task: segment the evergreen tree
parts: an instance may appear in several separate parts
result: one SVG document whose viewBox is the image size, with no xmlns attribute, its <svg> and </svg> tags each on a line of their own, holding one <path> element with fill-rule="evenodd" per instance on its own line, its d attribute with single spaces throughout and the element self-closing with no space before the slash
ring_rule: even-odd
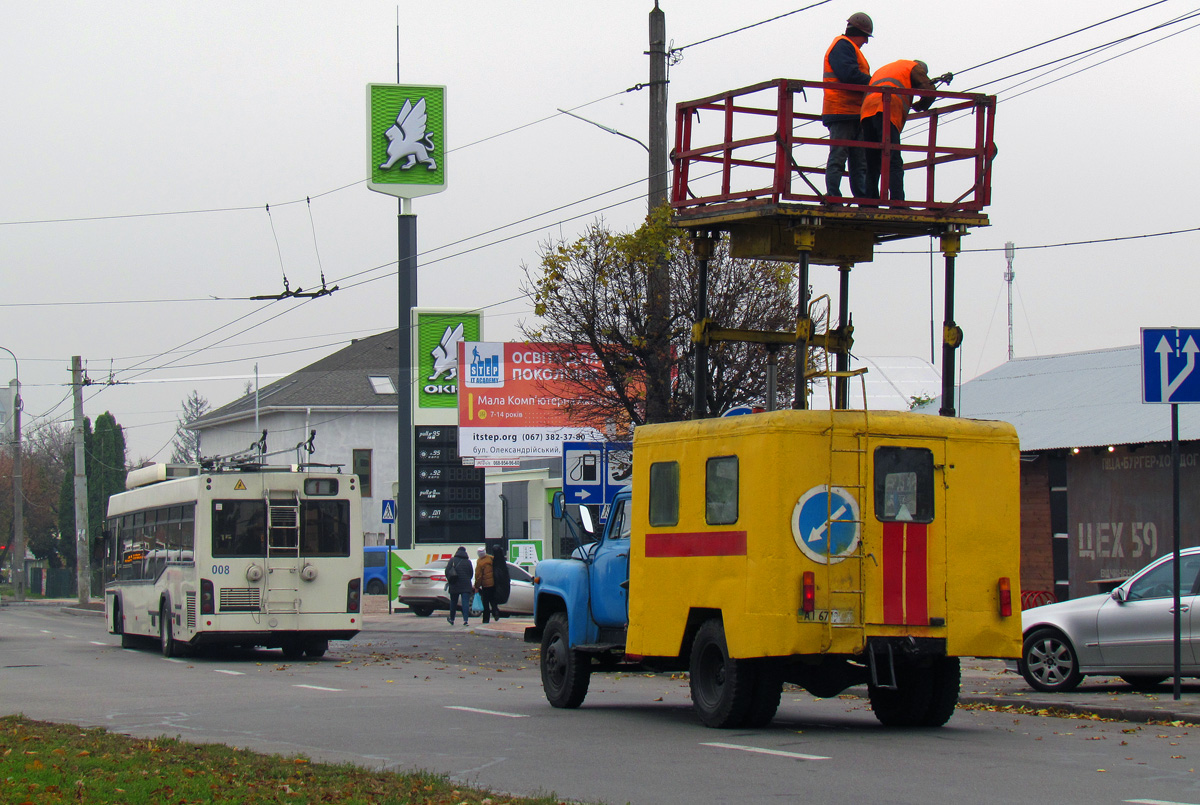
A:
<svg viewBox="0 0 1200 805">
<path fill-rule="evenodd" d="M 94 432 L 89 419 L 84 420 L 85 473 L 88 487 L 88 526 L 89 538 L 93 539 L 101 533 L 106 516 L 109 496 L 125 490 L 126 466 L 126 449 L 123 430 L 109 411 L 97 418 Z M 74 474 L 73 470 L 64 474 L 59 501 L 60 554 L 65 565 L 73 568 L 76 563 L 76 535 Z"/>
<path fill-rule="evenodd" d="M 210 409 L 209 401 L 194 389 L 189 396 L 183 400 L 181 405 L 183 416 L 178 421 L 178 427 L 173 443 L 172 462 L 181 464 L 198 463 L 201 457 L 200 446 L 200 435 L 197 431 L 188 430 L 185 426 L 206 414 Z"/>
</svg>

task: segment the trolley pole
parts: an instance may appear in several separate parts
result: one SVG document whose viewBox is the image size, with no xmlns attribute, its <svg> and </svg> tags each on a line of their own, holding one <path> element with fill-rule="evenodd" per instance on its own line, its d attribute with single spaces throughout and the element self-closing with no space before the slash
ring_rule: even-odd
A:
<svg viewBox="0 0 1200 805">
<path fill-rule="evenodd" d="M 14 597 L 17 602 L 25 600 L 27 580 L 25 566 L 26 543 L 23 519 L 24 512 L 23 501 L 23 474 L 21 416 L 22 403 L 20 396 L 19 369 L 18 365 L 15 379 L 10 382 L 12 408 L 13 448 L 13 539 L 11 547 L 11 571 Z M 14 357 L 14 364 L 18 364 L 15 354 L 6 348 L 0 347 Z"/>
<path fill-rule="evenodd" d="M 709 350 L 706 333 L 703 332 L 708 327 L 708 264 L 713 252 L 714 242 L 711 233 L 696 234 L 693 243 L 693 248 L 697 258 L 698 283 L 697 304 L 697 326 L 702 332 L 693 332 L 693 340 L 696 344 L 695 351 L 693 417 L 698 419 L 707 417 L 708 376 L 709 372 Z"/>
</svg>

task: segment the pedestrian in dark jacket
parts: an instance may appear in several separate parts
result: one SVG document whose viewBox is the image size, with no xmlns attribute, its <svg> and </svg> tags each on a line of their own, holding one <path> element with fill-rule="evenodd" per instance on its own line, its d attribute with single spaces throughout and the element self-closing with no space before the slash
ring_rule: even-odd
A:
<svg viewBox="0 0 1200 805">
<path fill-rule="evenodd" d="M 496 615 L 497 621 L 501 616 L 499 612 L 499 606 L 506 603 L 509 599 L 511 579 L 504 549 L 501 544 L 496 544 L 493 549 L 494 554 L 493 563 L 493 578 L 494 582 L 493 593 L 493 600 L 496 606 Z"/>
<path fill-rule="evenodd" d="M 463 626 L 468 625 L 468 619 L 473 591 L 473 570 L 465 547 L 460 546 L 453 557 L 449 560 L 446 567 L 447 589 L 450 600 L 450 612 L 447 619 L 450 624 L 454 625 L 456 609 L 461 608 Z"/>
<path fill-rule="evenodd" d="M 500 617 L 499 608 L 494 596 L 494 586 L 495 582 L 493 570 L 495 560 L 481 546 L 478 550 L 478 557 L 475 568 L 475 591 L 480 594 L 483 624 L 489 623 L 489 618 L 493 617 L 498 621 Z"/>
</svg>

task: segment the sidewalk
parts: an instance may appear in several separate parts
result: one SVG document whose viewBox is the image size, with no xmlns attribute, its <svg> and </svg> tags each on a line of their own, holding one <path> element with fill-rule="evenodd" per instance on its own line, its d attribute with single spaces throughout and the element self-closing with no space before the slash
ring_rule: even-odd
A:
<svg viewBox="0 0 1200 805">
<path fill-rule="evenodd" d="M 1154 693 L 1139 693 L 1116 677 L 1086 677 L 1077 689 L 1068 693 L 1047 694 L 1034 691 L 1018 673 L 1008 670 L 1005 660 L 963 659 L 960 704 L 1000 708 L 1012 708 L 1035 715 L 1079 715 L 1139 723 L 1180 721 L 1200 726 L 1200 678 L 1183 678 L 1180 701 L 1173 700 L 1172 680 L 1167 680 Z M 386 624 L 390 618 L 414 619 L 428 625 L 429 630 L 451 629 L 441 612 L 424 620 L 415 617 L 404 607 L 399 607 L 389 617 L 386 597 L 364 595 L 363 620 Z M 0 603 L 0 607 L 56 607 L 64 612 L 77 615 L 103 615 L 103 599 L 94 599 L 84 608 L 79 607 L 76 599 L 40 599 L 18 603 L 5 597 Z M 526 627 L 533 624 L 529 617 L 508 617 L 486 625 L 473 620 L 471 630 L 476 633 L 521 640 Z M 865 698 L 867 693 L 865 686 L 847 691 Z"/>
</svg>

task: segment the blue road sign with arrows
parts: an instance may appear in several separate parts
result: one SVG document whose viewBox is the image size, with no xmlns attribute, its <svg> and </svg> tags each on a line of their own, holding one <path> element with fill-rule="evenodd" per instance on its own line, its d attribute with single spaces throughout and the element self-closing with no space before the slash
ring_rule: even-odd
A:
<svg viewBox="0 0 1200 805">
<path fill-rule="evenodd" d="M 1187 329 L 1177 328 L 1142 328 L 1141 333 L 1143 403 L 1200 403 L 1200 373 L 1197 369 L 1197 355 L 1200 351 L 1200 328 Z"/>
</svg>

